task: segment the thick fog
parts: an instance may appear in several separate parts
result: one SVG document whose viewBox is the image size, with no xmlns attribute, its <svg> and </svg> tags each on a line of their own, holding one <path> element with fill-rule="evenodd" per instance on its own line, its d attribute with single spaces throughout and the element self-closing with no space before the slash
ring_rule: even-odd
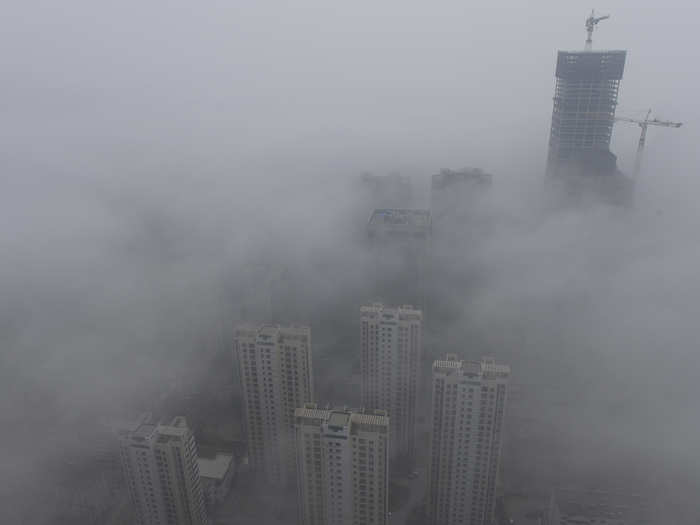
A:
<svg viewBox="0 0 700 525">
<path fill-rule="evenodd" d="M 53 484 L 64 458 L 79 458 L 88 429 L 99 417 L 122 417 L 153 408 L 168 391 L 206 383 L 219 355 L 228 355 L 234 322 L 254 318 L 311 325 L 321 402 L 358 404 L 329 384 L 357 371 L 356 324 L 360 305 L 382 297 L 372 285 L 386 278 L 367 250 L 363 229 L 373 200 L 358 184 L 362 171 L 410 175 L 417 206 L 429 207 L 429 176 L 445 167 L 477 166 L 495 175 L 493 185 L 474 212 L 482 226 L 449 233 L 456 242 L 434 242 L 435 296 L 427 315 L 426 361 L 451 350 L 471 359 L 489 353 L 514 369 L 506 451 L 505 486 L 529 483 L 544 490 L 556 483 L 614 487 L 644 493 L 664 523 L 695 523 L 700 485 L 697 326 L 700 317 L 698 175 L 698 10 L 690 1 L 666 4 L 620 1 L 594 6 L 613 16 L 594 32 L 594 48 L 629 49 L 617 114 L 640 118 L 650 106 L 658 117 L 685 122 L 681 129 L 651 128 L 633 206 L 550 207 L 545 196 L 544 168 L 552 106 L 556 49 L 582 49 L 589 5 L 549 1 L 533 6 L 503 1 L 480 7 L 466 2 L 219 2 L 24 2 L 5 6 L 0 41 L 3 111 L 0 188 L 0 410 L 1 522 L 52 523 L 55 507 Z M 631 171 L 640 128 L 618 122 L 611 144 L 622 170 Z M 527 418 L 538 420 L 523 438 Z"/>
</svg>

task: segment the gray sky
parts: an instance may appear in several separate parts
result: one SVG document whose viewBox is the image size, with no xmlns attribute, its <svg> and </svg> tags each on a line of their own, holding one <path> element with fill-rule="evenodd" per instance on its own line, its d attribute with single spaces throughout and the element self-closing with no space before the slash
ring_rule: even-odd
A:
<svg viewBox="0 0 700 525">
<path fill-rule="evenodd" d="M 355 2 L 337 7 L 324 2 L 209 2 L 204 7 L 191 2 L 146 3 L 127 1 L 114 4 L 69 1 L 13 4 L 6 15 L 2 38 L 7 144 L 68 152 L 91 146 L 112 150 L 119 143 L 178 148 L 184 154 L 260 162 L 261 157 L 280 156 L 347 160 L 371 155 L 388 167 L 417 162 L 405 152 L 418 151 L 425 164 L 471 162 L 503 171 L 517 161 L 528 166 L 543 162 L 550 117 L 555 50 L 582 47 L 588 5 L 557 2 L 491 2 L 480 7 L 463 2 Z M 598 26 L 593 45 L 630 50 L 619 109 L 633 114 L 650 107 L 672 119 L 693 121 L 698 109 L 692 101 L 698 87 L 691 55 L 700 43 L 694 26 L 698 9 L 690 2 L 651 3 L 645 2 L 609 2 L 596 8 L 613 16 Z M 670 155 L 688 155 L 692 127 L 682 133 L 656 132 L 648 147 L 662 146 Z M 626 165 L 634 149 L 636 129 L 615 141 Z"/>
<path fill-rule="evenodd" d="M 300 277 L 297 286 L 318 309 L 362 283 L 366 260 L 353 249 L 348 224 L 360 201 L 347 182 L 360 172 L 400 170 L 423 182 L 441 167 L 480 166 L 496 176 L 487 214 L 499 225 L 477 252 L 447 252 L 458 272 L 463 260 L 480 269 L 483 279 L 466 295 L 453 292 L 446 301 L 461 307 L 450 338 L 474 352 L 488 349 L 517 365 L 519 381 L 556 383 L 552 376 L 570 373 L 581 388 L 577 417 L 561 426 L 601 429 L 594 435 L 609 442 L 611 456 L 625 450 L 683 468 L 697 482 L 697 421 L 692 417 L 698 368 L 696 327 L 700 297 L 696 207 L 700 108 L 696 49 L 700 49 L 699 10 L 692 2 L 611 1 L 594 7 L 613 17 L 597 26 L 593 47 L 629 50 L 617 114 L 640 117 L 648 106 L 660 117 L 687 123 L 679 130 L 650 128 L 645 165 L 634 210 L 569 211 L 545 218 L 537 214 L 551 115 L 556 49 L 582 49 L 589 5 L 578 2 L 491 2 L 478 7 L 464 1 L 310 2 L 68 2 L 17 2 L 4 8 L 0 45 L 3 110 L 0 189 L 0 375 L 0 415 L 12 425 L 4 459 L 22 491 L 62 447 L 28 439 L 42 423 L 115 408 L 122 400 L 182 374 L 178 359 L 197 344 L 196 339 L 226 324 L 252 261 L 285 259 Z M 617 124 L 612 147 L 623 169 L 631 169 L 639 130 L 633 125 Z"/>
</svg>

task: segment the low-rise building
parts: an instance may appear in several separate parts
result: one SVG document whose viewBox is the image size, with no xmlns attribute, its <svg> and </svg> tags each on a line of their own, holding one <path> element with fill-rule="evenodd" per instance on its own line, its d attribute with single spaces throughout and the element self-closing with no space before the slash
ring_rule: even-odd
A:
<svg viewBox="0 0 700 525">
<path fill-rule="evenodd" d="M 200 455 L 197 460 L 199 469 L 200 478 L 202 489 L 206 504 L 210 506 L 214 506 L 222 502 L 229 492 L 234 481 L 236 470 L 236 463 L 233 454 L 222 452 L 216 452 L 211 455 Z"/>
<path fill-rule="evenodd" d="M 464 168 L 459 170 L 442 169 L 431 177 L 431 214 L 438 230 L 444 222 L 462 222 L 471 218 L 473 209 L 485 191 L 492 186 L 492 176 L 478 168 Z"/>
</svg>

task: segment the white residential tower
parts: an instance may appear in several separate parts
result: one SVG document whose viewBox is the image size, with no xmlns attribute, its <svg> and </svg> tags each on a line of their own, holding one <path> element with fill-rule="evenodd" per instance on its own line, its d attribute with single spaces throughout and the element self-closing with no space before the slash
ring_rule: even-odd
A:
<svg viewBox="0 0 700 525">
<path fill-rule="evenodd" d="M 420 366 L 422 350 L 422 311 L 406 305 L 393 308 L 376 303 L 361 308 L 361 324 L 360 329 L 361 347 L 362 403 L 365 408 L 386 410 L 390 418 L 392 458 L 413 459 L 415 450 L 415 426 L 417 393 L 420 377 Z"/>
<path fill-rule="evenodd" d="M 296 410 L 296 435 L 299 520 L 301 525 L 386 525 L 388 518 L 388 492 L 389 470 L 388 463 L 389 437 L 389 419 L 384 411 L 356 411 L 345 409 L 319 409 L 312 403 Z"/>
<path fill-rule="evenodd" d="M 140 525 L 205 525 L 209 523 L 206 513 L 202 491 L 200 483 L 195 440 L 187 425 L 184 417 L 175 417 L 169 425 L 151 423 L 150 416 L 146 415 L 130 429 L 123 433 L 121 440 L 121 459 L 124 475 L 133 505 L 135 521 Z"/>
<path fill-rule="evenodd" d="M 497 365 L 493 359 L 485 358 L 480 361 L 462 361 L 449 354 L 444 360 L 435 361 L 433 367 L 432 426 L 428 480 L 427 510 L 431 525 L 490 525 L 494 517 L 496 486 L 500 458 L 507 385 L 511 369 L 505 365 Z"/>
<path fill-rule="evenodd" d="M 240 325 L 235 331 L 234 352 L 237 358 L 243 396 L 243 403 L 248 443 L 249 460 L 252 468 L 262 473 L 269 482 L 284 485 L 295 478 L 294 446 L 294 410 L 313 400 L 313 385 L 310 328 L 301 326 L 257 325 Z"/>
</svg>

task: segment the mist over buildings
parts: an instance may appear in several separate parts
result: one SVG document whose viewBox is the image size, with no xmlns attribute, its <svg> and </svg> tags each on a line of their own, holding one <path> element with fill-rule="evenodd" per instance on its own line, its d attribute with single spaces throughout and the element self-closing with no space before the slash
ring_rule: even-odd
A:
<svg viewBox="0 0 700 525">
<path fill-rule="evenodd" d="M 0 419 L 4 424 L 0 447 L 2 519 L 3 523 L 52 523 L 51 503 L 42 506 L 45 471 L 81 445 L 74 426 L 104 415 L 130 414 L 183 381 L 203 381 L 217 355 L 228 350 L 234 322 L 263 315 L 311 325 L 322 401 L 340 402 L 345 389 L 334 393 L 330 385 L 356 367 L 355 324 L 359 306 L 376 298 L 371 284 L 384 279 L 363 238 L 371 199 L 358 184 L 360 172 L 399 172 L 411 178 L 416 206 L 429 206 L 429 176 L 443 167 L 478 166 L 494 174 L 493 186 L 472 211 L 481 228 L 437 234 L 433 246 L 434 296 L 441 298 L 429 307 L 424 353 L 430 358 L 452 351 L 471 358 L 489 353 L 510 364 L 528 410 L 513 413 L 542 420 L 541 434 L 519 435 L 520 419 L 510 418 L 505 454 L 513 463 L 511 479 L 549 482 L 575 475 L 610 486 L 643 485 L 668 523 L 691 523 L 698 507 L 692 497 L 700 484 L 697 444 L 700 428 L 692 406 L 699 393 L 696 319 L 700 311 L 697 191 L 697 68 L 687 66 L 700 42 L 692 24 L 698 8 L 686 2 L 665 9 L 621 1 L 595 7 L 614 12 L 615 25 L 596 33 L 596 46 L 630 49 L 618 112 L 633 114 L 648 107 L 689 124 L 680 131 L 650 130 L 643 175 L 637 180 L 633 207 L 594 206 L 551 209 L 542 190 L 556 49 L 582 46 L 581 8 L 549 1 L 535 7 L 502 1 L 483 9 L 451 1 L 433 7 L 416 2 L 280 5 L 214 2 L 101 5 L 73 0 L 64 4 L 9 5 L 0 42 L 5 106 L 0 187 Z M 616 125 L 612 143 L 623 169 L 631 168 L 639 130 Z M 520 445 L 538 461 L 517 460 Z"/>
</svg>

